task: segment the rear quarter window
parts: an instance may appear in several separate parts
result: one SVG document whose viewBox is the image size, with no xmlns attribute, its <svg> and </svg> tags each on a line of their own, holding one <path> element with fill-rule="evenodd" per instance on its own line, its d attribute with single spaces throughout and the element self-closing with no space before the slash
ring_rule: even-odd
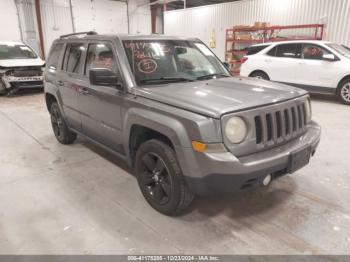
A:
<svg viewBox="0 0 350 262">
<path fill-rule="evenodd" d="M 57 44 L 55 44 L 51 49 L 47 62 L 48 67 L 52 67 L 56 69 L 58 66 L 59 65 L 59 61 L 60 55 L 63 49 L 63 44 L 61 43 Z"/>
<path fill-rule="evenodd" d="M 276 56 L 277 46 L 275 46 L 275 47 L 271 49 L 271 50 L 267 52 L 267 55 L 272 56 Z"/>
</svg>

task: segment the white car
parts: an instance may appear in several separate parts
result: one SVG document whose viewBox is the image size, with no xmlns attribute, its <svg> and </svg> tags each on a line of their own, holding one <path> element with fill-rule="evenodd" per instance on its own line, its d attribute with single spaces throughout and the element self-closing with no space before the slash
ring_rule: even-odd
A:
<svg viewBox="0 0 350 262">
<path fill-rule="evenodd" d="M 6 94 L 10 95 L 14 93 L 20 89 L 37 88 L 43 88 L 43 70 L 45 63 L 30 47 L 21 42 L 0 42 L 0 94 Z"/>
<path fill-rule="evenodd" d="M 280 82 L 303 88 L 313 93 L 324 93 L 336 95 L 343 103 L 350 105 L 350 50 L 345 46 L 330 42 L 320 41 L 306 41 L 295 41 L 268 43 L 256 45 L 249 47 L 247 55 L 242 59 L 241 76 L 253 77 Z"/>
</svg>

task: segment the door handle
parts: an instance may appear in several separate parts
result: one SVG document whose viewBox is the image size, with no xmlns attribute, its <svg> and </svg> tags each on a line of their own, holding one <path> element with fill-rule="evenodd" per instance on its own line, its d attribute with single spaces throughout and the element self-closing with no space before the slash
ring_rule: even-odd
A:
<svg viewBox="0 0 350 262">
<path fill-rule="evenodd" d="M 56 82 L 58 83 L 57 84 L 60 86 L 64 86 L 64 82 L 60 80 Z"/>
<path fill-rule="evenodd" d="M 272 62 L 272 60 L 270 59 L 265 59 L 265 62 Z"/>
</svg>

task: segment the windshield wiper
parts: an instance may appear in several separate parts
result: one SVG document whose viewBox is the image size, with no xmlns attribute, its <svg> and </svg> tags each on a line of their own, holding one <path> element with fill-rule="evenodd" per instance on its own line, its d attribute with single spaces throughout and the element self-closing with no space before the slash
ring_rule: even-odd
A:
<svg viewBox="0 0 350 262">
<path fill-rule="evenodd" d="M 167 83 L 184 82 L 191 82 L 195 81 L 193 79 L 178 77 L 160 77 L 162 78 L 154 79 L 144 79 L 139 82 L 144 83 Z"/>
<path fill-rule="evenodd" d="M 217 73 L 213 74 L 205 75 L 195 78 L 198 80 L 200 80 L 213 79 L 215 77 L 230 77 L 229 75 L 221 73 Z"/>
</svg>

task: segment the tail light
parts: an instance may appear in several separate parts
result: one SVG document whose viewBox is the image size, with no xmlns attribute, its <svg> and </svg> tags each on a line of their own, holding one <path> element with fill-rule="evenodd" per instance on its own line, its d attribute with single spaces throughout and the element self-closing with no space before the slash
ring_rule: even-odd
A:
<svg viewBox="0 0 350 262">
<path fill-rule="evenodd" d="M 240 60 L 240 61 L 242 64 L 246 62 L 248 59 L 248 57 L 242 57 Z"/>
</svg>

